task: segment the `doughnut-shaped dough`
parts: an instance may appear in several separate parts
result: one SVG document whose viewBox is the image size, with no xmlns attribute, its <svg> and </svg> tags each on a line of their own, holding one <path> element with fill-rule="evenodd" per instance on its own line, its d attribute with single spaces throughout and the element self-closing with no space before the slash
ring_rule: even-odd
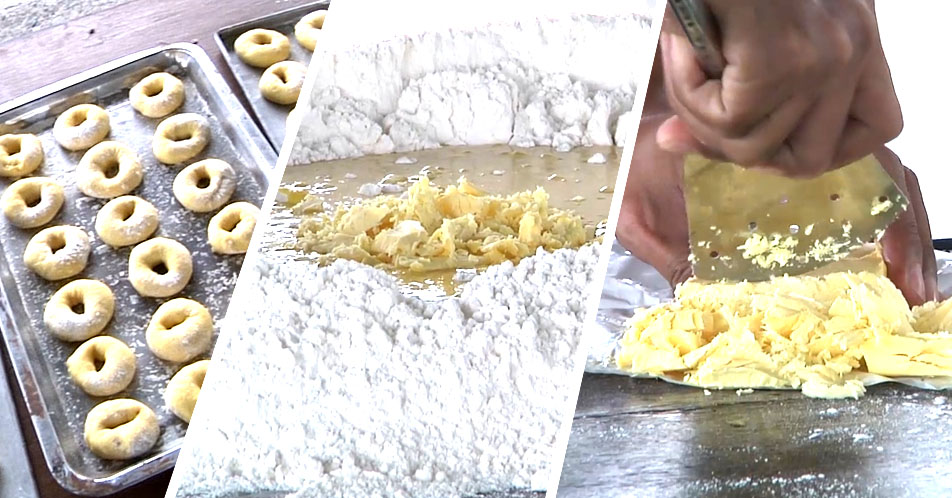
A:
<svg viewBox="0 0 952 498">
<path fill-rule="evenodd" d="M 90 250 L 90 243 L 88 235 L 83 229 L 73 226 L 60 225 L 44 229 L 33 236 L 27 245 L 24 254 L 24 262 L 27 267 L 46 280 L 55 281 L 76 275 L 83 271 L 87 263 Z"/>
<path fill-rule="evenodd" d="M 146 76 L 130 89 L 129 97 L 132 107 L 144 116 L 152 118 L 161 118 L 173 112 L 181 106 L 184 101 L 185 95 L 184 85 L 180 79 L 166 72 L 158 72 Z"/>
<path fill-rule="evenodd" d="M 257 207 L 247 202 L 235 202 L 225 207 L 210 220 L 208 228 L 208 238 L 213 252 L 224 254 L 242 254 L 247 251 L 259 211 Z"/>
<path fill-rule="evenodd" d="M 254 67 L 265 68 L 277 62 L 287 59 L 290 54 L 290 42 L 285 35 L 277 31 L 259 28 L 250 30 L 240 35 L 236 40 L 234 46 L 236 53 L 242 61 Z"/>
<path fill-rule="evenodd" d="M 72 380 L 86 393 L 93 396 L 110 396 L 124 390 L 133 380 L 136 369 L 136 360 L 133 350 L 121 340 L 107 336 L 98 336 L 90 339 L 80 345 L 66 361 L 67 369 Z"/>
<path fill-rule="evenodd" d="M 158 125 L 153 138 L 153 153 L 160 162 L 167 164 L 176 164 L 189 160 L 202 152 L 209 142 L 210 136 L 208 119 L 200 115 L 192 113 L 184 113 L 175 115 L 165 119 Z"/>
<path fill-rule="evenodd" d="M 33 228 L 41 226 L 52 220 L 60 210 L 64 202 L 64 190 L 57 182 L 50 178 L 42 177 L 32 177 L 19 180 L 10 185 L 0 197 L 0 202 L 4 214 L 11 224 L 20 228 Z"/>
<path fill-rule="evenodd" d="M 120 143 L 112 141 L 107 141 L 95 145 L 84 154 L 77 168 L 77 188 L 87 196 L 99 198 L 111 198 L 126 194 L 130 192 L 140 185 L 144 176 L 144 170 L 135 151 Z"/>
<path fill-rule="evenodd" d="M 34 134 L 5 134 L 0 137 L 0 177 L 20 177 L 32 173 L 43 163 L 44 153 L 41 142 Z"/>
<path fill-rule="evenodd" d="M 115 307 L 115 298 L 110 288 L 101 281 L 80 278 L 65 285 L 55 292 L 44 309 L 44 324 L 49 331 L 60 340 L 71 342 L 83 341 L 95 336 L 103 330 L 112 318 Z"/>
<path fill-rule="evenodd" d="M 95 231 L 104 242 L 114 247 L 120 247 L 136 244 L 146 239 L 154 233 L 158 226 L 158 211 L 151 203 L 139 197 L 128 195 L 113 199 L 103 206 L 97 214 L 95 224 Z"/>
<path fill-rule="evenodd" d="M 130 253 L 129 266 L 129 279 L 131 284 L 140 295 L 150 297 L 168 297 L 181 291 L 188 283 L 192 275 L 193 268 L 191 255 L 186 247 L 177 241 L 166 238 L 158 237 L 146 241 L 134 247 Z"/>
<path fill-rule="evenodd" d="M 195 163 L 185 168 L 178 174 L 173 182 L 173 193 L 175 197 L 186 209 L 196 212 L 209 212 L 221 208 L 230 198 L 237 186 L 237 179 L 235 171 L 227 162 L 217 159 L 207 159 Z"/>
<path fill-rule="evenodd" d="M 109 116 L 101 107 L 91 104 L 81 104 L 70 108 L 56 118 L 53 128 L 53 135 L 57 142 L 64 148 L 71 151 L 77 151 L 87 149 L 100 142 L 109 134 L 110 128 Z"/>
<path fill-rule="evenodd" d="M 177 298 L 164 303 L 156 310 L 146 330 L 146 338 L 149 349 L 160 359 L 173 362 L 185 362 L 208 350 L 211 346 L 213 331 L 213 321 L 211 315 L 205 306 L 193 300 L 184 298 Z"/>
<path fill-rule="evenodd" d="M 210 360 L 200 360 L 183 368 L 172 377 L 167 386 L 164 395 L 165 401 L 171 412 L 184 421 L 189 424 L 192 415 L 205 378 Z"/>
<path fill-rule="evenodd" d="M 259 80 L 259 90 L 266 99 L 277 104 L 288 105 L 296 103 L 301 91 L 307 70 L 305 65 L 299 62 L 291 61 L 283 61 L 270 66 L 264 72 Z"/>
<path fill-rule="evenodd" d="M 127 398 L 104 401 L 93 408 L 87 415 L 84 430 L 84 437 L 87 445 L 93 453 L 103 459 L 122 460 L 134 458 L 148 452 L 156 443 L 160 434 L 158 420 L 153 410 L 141 402 Z"/>
<path fill-rule="evenodd" d="M 319 37 L 326 17 L 326 10 L 319 10 L 310 13 L 305 16 L 296 23 L 294 29 L 295 36 L 298 42 L 306 49 L 313 52 L 316 46 L 318 37 Z"/>
</svg>

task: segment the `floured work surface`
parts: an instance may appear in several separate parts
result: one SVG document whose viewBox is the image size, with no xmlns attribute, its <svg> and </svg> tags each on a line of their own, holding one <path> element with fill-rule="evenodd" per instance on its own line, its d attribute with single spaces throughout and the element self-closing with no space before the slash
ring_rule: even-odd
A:
<svg viewBox="0 0 952 498">
<path fill-rule="evenodd" d="M 952 486 L 947 464 L 952 446 L 952 399 L 948 393 L 923 390 L 893 383 L 870 386 L 862 398 L 831 400 L 809 398 L 796 391 L 762 390 L 740 395 L 734 390 L 704 390 L 656 380 L 612 375 L 585 374 L 557 491 L 560 498 L 609 497 L 777 496 L 898 497 L 944 496 Z"/>
</svg>

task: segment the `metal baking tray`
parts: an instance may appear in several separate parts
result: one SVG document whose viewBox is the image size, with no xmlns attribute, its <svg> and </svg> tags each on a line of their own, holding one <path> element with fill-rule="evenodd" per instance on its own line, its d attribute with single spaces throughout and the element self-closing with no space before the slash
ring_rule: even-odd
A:
<svg viewBox="0 0 952 498">
<path fill-rule="evenodd" d="M 256 115 L 264 132 L 275 151 L 279 151 L 284 141 L 288 114 L 293 106 L 275 104 L 262 97 L 258 88 L 258 83 L 264 69 L 251 66 L 241 61 L 234 50 L 234 42 L 242 33 L 255 28 L 271 29 L 285 34 L 290 39 L 291 51 L 289 59 L 308 65 L 312 54 L 298 43 L 294 35 L 294 26 L 304 15 L 317 10 L 327 10 L 330 4 L 330 0 L 324 0 L 303 5 L 241 23 L 222 28 L 216 32 L 215 38 L 227 64 Z"/>
<path fill-rule="evenodd" d="M 185 84 L 186 100 L 179 112 L 196 112 L 209 118 L 212 142 L 195 160 L 212 157 L 223 159 L 234 167 L 239 177 L 238 188 L 230 201 L 247 200 L 260 206 L 277 157 L 217 71 L 204 51 L 192 44 L 175 44 L 133 54 L 43 88 L 0 106 L 0 134 L 15 132 L 34 133 L 42 140 L 46 160 L 34 175 L 55 177 L 64 187 L 67 200 L 58 216 L 48 225 L 71 224 L 83 227 L 91 236 L 92 250 L 87 268 L 77 278 L 97 278 L 107 283 L 116 295 L 116 315 L 103 333 L 120 338 L 134 349 L 137 359 L 136 378 L 127 390 L 109 398 L 132 397 L 149 405 L 157 414 L 163 432 L 152 451 L 134 460 L 114 462 L 99 459 L 88 450 L 83 439 L 83 425 L 88 409 L 107 398 L 88 397 L 69 378 L 64 361 L 79 344 L 60 342 L 45 331 L 42 320 L 43 307 L 54 291 L 68 281 L 48 282 L 30 272 L 21 262 L 25 244 L 38 229 L 19 230 L 0 218 L 0 329 L 46 461 L 53 476 L 66 490 L 85 495 L 104 495 L 129 486 L 173 466 L 187 426 L 167 410 L 161 396 L 169 378 L 181 365 L 164 362 L 152 355 L 145 343 L 144 331 L 153 312 L 163 300 L 140 297 L 127 281 L 128 248 L 112 249 L 96 237 L 93 226 L 96 213 L 105 201 L 82 196 L 73 182 L 74 169 L 82 154 L 60 148 L 52 137 L 52 123 L 61 112 L 76 103 L 91 102 L 104 107 L 110 116 L 112 130 L 108 139 L 120 141 L 136 150 L 145 169 L 145 180 L 133 193 L 151 201 L 161 213 L 157 234 L 179 240 L 192 251 L 195 271 L 190 283 L 179 295 L 193 298 L 206 305 L 218 323 L 223 318 L 243 257 L 213 255 L 207 243 L 206 226 L 213 213 L 199 214 L 188 212 L 175 201 L 170 186 L 181 166 L 162 165 L 151 153 L 151 137 L 160 119 L 146 118 L 132 109 L 128 99 L 128 89 L 147 74 L 162 70 L 178 75 Z M 4 188 L 12 182 L 3 180 L 0 185 Z"/>
</svg>

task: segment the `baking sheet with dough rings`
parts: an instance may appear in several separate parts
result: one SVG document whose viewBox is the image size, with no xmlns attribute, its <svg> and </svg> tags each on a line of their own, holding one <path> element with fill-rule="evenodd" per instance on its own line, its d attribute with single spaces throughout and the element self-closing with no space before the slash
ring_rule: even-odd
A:
<svg viewBox="0 0 952 498">
<path fill-rule="evenodd" d="M 617 240 L 613 240 L 606 276 L 594 324 L 586 330 L 585 343 L 588 349 L 585 371 L 591 373 L 613 374 L 641 378 L 658 378 L 674 384 L 696 386 L 682 382 L 679 375 L 667 375 L 657 376 L 640 374 L 636 375 L 615 366 L 614 355 L 619 341 L 624 333 L 625 322 L 634 314 L 634 310 L 652 306 L 673 300 L 673 290 L 667 282 L 654 268 L 640 260 L 621 246 Z M 937 390 L 952 389 L 952 377 L 901 377 L 891 378 L 865 372 L 853 371 L 845 376 L 846 380 L 855 379 L 867 386 L 888 382 L 894 382 L 922 389 Z M 952 253 L 936 251 L 940 296 L 952 296 Z"/>
</svg>

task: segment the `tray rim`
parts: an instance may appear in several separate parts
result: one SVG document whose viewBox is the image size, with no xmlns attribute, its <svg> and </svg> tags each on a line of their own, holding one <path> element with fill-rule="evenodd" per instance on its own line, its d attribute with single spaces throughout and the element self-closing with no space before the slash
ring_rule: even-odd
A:
<svg viewBox="0 0 952 498">
<path fill-rule="evenodd" d="M 224 41 L 224 35 L 234 31 L 250 29 L 277 16 L 287 15 L 299 11 L 309 11 L 313 9 L 326 10 L 330 8 L 331 0 L 318 0 L 286 9 L 249 20 L 225 26 L 218 29 L 213 36 L 216 45 L 221 53 L 229 72 L 235 80 L 243 96 L 247 100 L 259 127 L 268 142 L 275 151 L 279 152 L 283 144 L 276 144 L 272 142 L 272 138 L 265 129 L 262 118 L 257 109 L 252 103 L 252 97 L 245 88 L 234 68 L 236 64 L 243 64 L 226 45 Z M 286 134 L 284 141 L 289 140 Z"/>
<path fill-rule="evenodd" d="M 68 491 L 87 496 L 101 496 L 122 490 L 174 467 L 182 443 L 134 464 L 105 477 L 91 477 L 79 473 L 69 463 L 56 435 L 46 402 L 41 394 L 34 368 L 26 356 L 21 334 L 12 317 L 11 297 L 5 285 L 0 285 L 0 337 L 4 342 L 7 358 L 11 366 L 47 468 L 58 484 Z M 233 94 L 205 51 L 196 44 L 179 42 L 161 45 L 129 54 L 49 84 L 0 105 L 0 116 L 95 78 L 120 69 L 137 61 L 167 52 L 180 52 L 189 57 L 217 91 L 216 95 L 232 113 L 221 118 L 227 120 L 238 119 L 232 123 L 243 139 L 248 140 L 248 148 L 265 176 L 266 184 L 261 187 L 266 191 L 274 178 L 277 156 L 260 129 L 253 123 L 249 114 Z M 13 276 L 5 264 L 0 267 L 0 277 Z M 18 302 L 19 296 L 11 296 Z"/>
</svg>

